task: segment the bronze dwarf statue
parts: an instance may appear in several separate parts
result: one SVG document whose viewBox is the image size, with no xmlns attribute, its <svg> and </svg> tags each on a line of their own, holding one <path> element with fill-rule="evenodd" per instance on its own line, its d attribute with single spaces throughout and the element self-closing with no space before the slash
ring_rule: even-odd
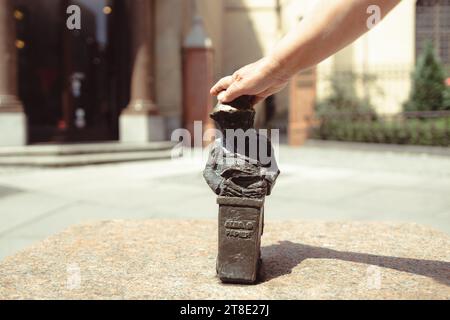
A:
<svg viewBox="0 0 450 320">
<path fill-rule="evenodd" d="M 209 158 L 203 173 L 205 180 L 213 191 L 218 195 L 219 213 L 219 250 L 217 262 L 217 272 L 220 279 L 225 282 L 246 283 L 252 283 L 256 281 L 261 260 L 260 253 L 260 241 L 263 230 L 263 207 L 265 196 L 270 194 L 280 172 L 274 157 L 274 151 L 268 137 L 257 132 L 254 128 L 254 122 L 255 112 L 253 108 L 253 96 L 243 96 L 231 102 L 224 104 L 218 103 L 210 115 L 215 122 L 221 134 L 212 145 Z"/>
</svg>

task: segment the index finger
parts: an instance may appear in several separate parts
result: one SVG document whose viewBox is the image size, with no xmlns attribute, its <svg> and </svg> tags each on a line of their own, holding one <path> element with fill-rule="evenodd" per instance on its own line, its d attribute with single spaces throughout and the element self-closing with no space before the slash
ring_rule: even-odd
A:
<svg viewBox="0 0 450 320">
<path fill-rule="evenodd" d="M 215 96 L 216 96 L 221 92 L 225 90 L 232 84 L 233 80 L 232 76 L 228 76 L 221 79 L 211 88 L 210 93 Z"/>
</svg>

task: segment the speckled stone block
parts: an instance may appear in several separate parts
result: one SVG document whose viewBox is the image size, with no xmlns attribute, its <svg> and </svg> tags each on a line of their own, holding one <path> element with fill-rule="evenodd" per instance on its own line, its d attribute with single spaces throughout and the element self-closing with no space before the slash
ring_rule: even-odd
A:
<svg viewBox="0 0 450 320">
<path fill-rule="evenodd" d="M 116 220 L 74 226 L 0 262 L 0 299 L 283 299 L 450 299 L 450 236 L 420 225 L 395 223 L 283 221 L 266 221 L 262 246 L 263 267 L 264 275 L 261 283 L 252 286 L 224 284 L 216 277 L 215 268 L 217 249 L 217 221 L 211 220 L 202 221 L 164 220 L 121 221 Z"/>
</svg>

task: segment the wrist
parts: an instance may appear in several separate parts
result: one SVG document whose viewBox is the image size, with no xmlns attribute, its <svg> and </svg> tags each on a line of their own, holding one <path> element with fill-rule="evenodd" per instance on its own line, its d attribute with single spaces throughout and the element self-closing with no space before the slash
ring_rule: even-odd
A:
<svg viewBox="0 0 450 320">
<path fill-rule="evenodd" d="M 268 62 L 267 62 L 269 66 L 268 68 L 271 75 L 276 75 L 280 80 L 287 81 L 292 77 L 295 73 L 291 67 L 290 69 L 286 60 L 281 58 L 276 52 L 273 52 L 266 57 Z"/>
</svg>

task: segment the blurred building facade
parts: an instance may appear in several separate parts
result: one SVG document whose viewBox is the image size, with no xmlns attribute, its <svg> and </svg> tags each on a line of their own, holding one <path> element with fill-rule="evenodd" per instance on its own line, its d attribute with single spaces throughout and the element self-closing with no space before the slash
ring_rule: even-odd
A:
<svg viewBox="0 0 450 320">
<path fill-rule="evenodd" d="M 315 2 L 307 0 L 84 0 L 0 0 L 0 13 L 13 16 L 14 26 L 4 21 L 1 28 L 7 37 L 0 38 L 0 51 L 17 54 L 17 58 L 3 63 L 1 68 L 9 70 L 0 78 L 0 95 L 17 98 L 24 108 L 15 108 L 15 113 L 25 113 L 27 134 L 24 143 L 70 142 L 118 140 L 122 131 L 133 130 L 142 125 L 150 126 L 158 139 L 169 139 L 172 131 L 183 126 L 183 85 L 184 43 L 192 30 L 193 18 L 197 14 L 202 18 L 212 54 L 211 74 L 214 81 L 267 54 L 284 34 L 301 20 Z M 329 93 L 330 81 L 334 74 L 351 73 L 358 75 L 353 84 L 359 96 L 369 96 L 377 111 L 385 113 L 399 112 L 410 91 L 410 76 L 424 39 L 432 38 L 444 63 L 449 64 L 450 4 L 448 0 L 404 0 L 385 20 L 368 34 L 311 70 L 298 75 L 288 88 L 258 106 L 258 126 L 280 127 L 292 135 L 297 134 L 288 127 L 301 128 L 300 114 L 312 112 L 315 101 L 324 98 Z M 81 30 L 69 30 L 66 26 L 67 8 L 74 4 L 81 8 Z M 141 115 L 145 121 L 121 124 L 120 119 L 126 115 Z M 0 101 L 0 126 L 5 115 L 7 100 Z M 368 87 L 364 75 L 371 75 L 377 85 Z M 13 38 L 13 50 L 6 42 Z"/>
</svg>

